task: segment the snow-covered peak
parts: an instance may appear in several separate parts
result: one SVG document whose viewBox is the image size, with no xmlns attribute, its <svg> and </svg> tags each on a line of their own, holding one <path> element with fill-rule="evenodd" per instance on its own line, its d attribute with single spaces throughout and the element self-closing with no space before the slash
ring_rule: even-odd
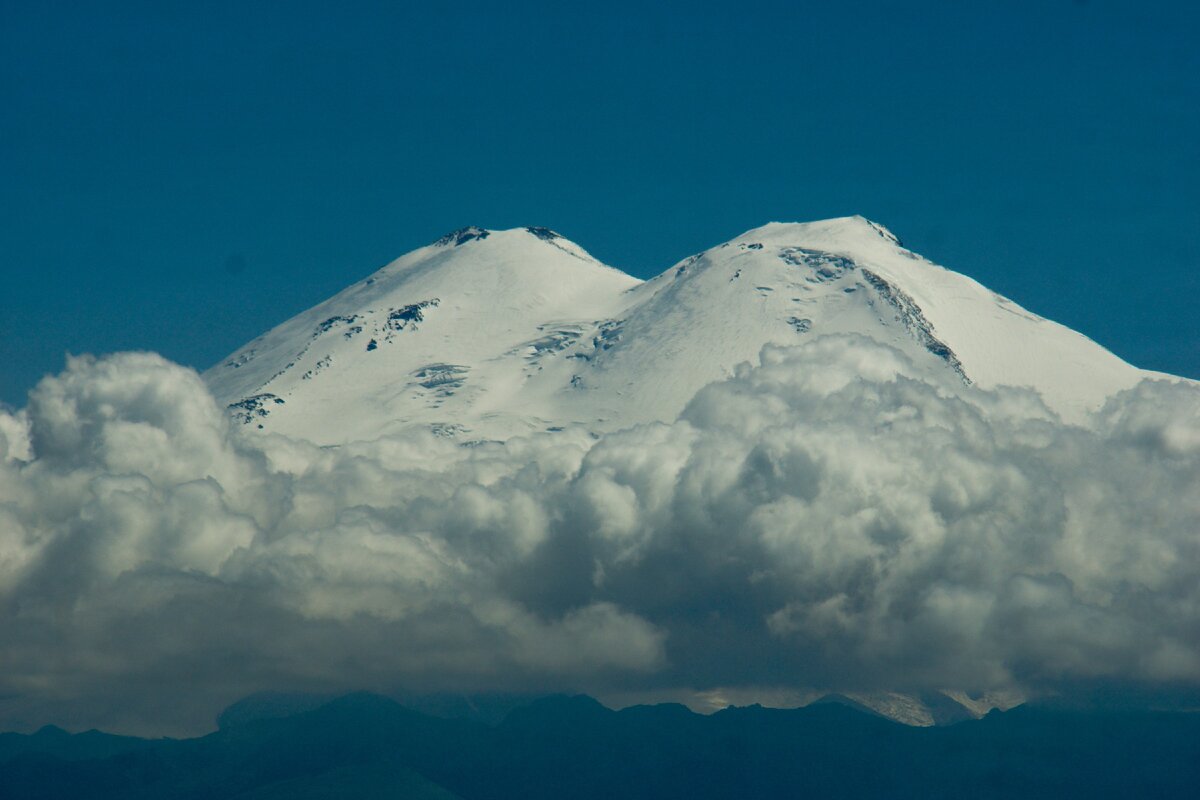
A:
<svg viewBox="0 0 1200 800">
<path fill-rule="evenodd" d="M 527 377 L 520 367 L 526 352 L 557 348 L 559 341 L 620 312 L 625 292 L 641 281 L 598 262 L 577 245 L 545 228 L 494 230 L 472 227 L 449 234 L 400 258 L 320 304 L 255 339 L 205 374 L 211 388 L 241 422 L 329 443 L 372 437 L 416 423 L 451 429 L 518 392 Z M 502 435 L 530 428 L 526 421 L 491 425 Z"/>
<path fill-rule="evenodd" d="M 468 441 L 578 425 L 600 432 L 646 421 L 673 419 L 702 386 L 729 375 L 737 363 L 756 360 L 764 345 L 798 345 L 832 333 L 862 335 L 904 351 L 923 375 L 951 387 L 1013 385 L 1034 387 L 1066 419 L 1081 419 L 1114 392 L 1132 385 L 1145 375 L 1084 337 L 1028 312 L 964 276 L 942 268 L 905 249 L 889 230 L 859 215 L 806 223 L 770 223 L 683 260 L 646 283 L 599 262 L 578 245 L 547 228 L 463 228 L 401 257 L 365 279 L 247 344 L 204 375 L 215 393 L 241 422 L 330 444 L 373 437 L 417 425 Z"/>
<path fill-rule="evenodd" d="M 808 222 L 772 222 L 745 232 L 726 244 L 748 244 L 755 243 L 794 246 L 799 245 L 832 252 L 851 254 L 864 254 L 887 252 L 902 247 L 898 238 L 884 226 L 858 215 Z"/>
<path fill-rule="evenodd" d="M 480 244 L 487 243 L 492 246 L 503 243 L 518 246 L 531 243 L 527 237 L 542 243 L 550 245 L 592 260 L 583 248 L 567 239 L 560 234 L 546 227 L 529 227 L 501 230 L 492 230 L 475 226 L 468 226 L 451 232 L 437 239 L 431 246 L 437 248 L 455 248 L 470 244 Z"/>
<path fill-rule="evenodd" d="M 467 226 L 451 232 L 441 237 L 432 244 L 436 247 L 457 247 L 473 241 L 481 241 L 486 239 L 492 234 L 490 230 L 474 226 Z"/>
<path fill-rule="evenodd" d="M 594 258 L 582 247 L 550 229 L 542 227 L 528 227 L 503 230 L 491 230 L 474 226 L 468 226 L 444 235 L 430 244 L 404 255 L 382 268 L 368 279 L 398 274 L 418 267 L 424 270 L 444 268 L 448 265 L 468 263 L 483 269 L 508 264 L 524 264 L 534 267 L 544 264 L 551 251 L 572 256 L 580 261 L 612 270 Z M 570 262 L 562 262 L 569 267 L 574 265 Z"/>
<path fill-rule="evenodd" d="M 821 241 L 852 241 L 856 239 L 886 238 L 894 242 L 896 238 L 881 225 L 872 221 L 860 214 L 805 222 L 795 222 L 773 221 L 749 230 L 737 237 L 732 241 L 755 240 L 773 241 L 785 238 L 790 241 L 805 240 L 815 244 Z"/>
</svg>

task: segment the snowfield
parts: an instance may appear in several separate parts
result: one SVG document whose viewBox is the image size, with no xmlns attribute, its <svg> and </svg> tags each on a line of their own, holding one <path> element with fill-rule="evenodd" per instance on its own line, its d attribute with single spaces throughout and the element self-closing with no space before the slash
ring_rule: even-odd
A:
<svg viewBox="0 0 1200 800">
<path fill-rule="evenodd" d="M 763 346 L 802 344 L 828 334 L 856 334 L 899 349 L 911 358 L 925 378 L 957 394 L 1004 385 L 1034 388 L 1052 411 L 1068 422 L 1080 422 L 1112 395 L 1149 376 L 1080 335 L 906 249 L 884 227 L 858 216 L 801 224 L 772 223 L 685 259 L 645 283 L 592 258 L 584 249 L 544 227 L 494 231 L 467 227 L 407 255 L 250 342 L 204 374 L 215 396 L 246 426 L 332 445 L 393 434 L 416 425 L 467 443 L 578 425 L 598 434 L 645 422 L 674 420 L 701 387 L 732 375 L 736 364 L 757 361 Z"/>
</svg>

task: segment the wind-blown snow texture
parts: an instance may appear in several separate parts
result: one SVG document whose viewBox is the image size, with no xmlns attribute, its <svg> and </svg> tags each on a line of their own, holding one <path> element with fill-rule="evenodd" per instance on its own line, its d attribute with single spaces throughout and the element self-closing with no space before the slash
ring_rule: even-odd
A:
<svg viewBox="0 0 1200 800">
<path fill-rule="evenodd" d="M 602 696 L 718 702 L 841 692 L 912 721 L 930 721 L 930 707 L 912 699 L 945 690 L 977 714 L 1002 697 L 1104 686 L 1194 697 L 1200 687 L 1200 391 L 1188 381 L 1154 380 L 1087 341 L 901 249 L 887 232 L 859 218 L 800 226 L 770 225 L 688 260 L 646 284 L 603 266 L 547 230 L 465 230 L 408 256 L 249 345 L 203 378 L 150 353 L 75 358 L 31 393 L 26 409 L 0 417 L 0 728 L 57 724 L 150 732 L 203 730 L 220 707 L 254 690 L 587 690 Z"/>
</svg>

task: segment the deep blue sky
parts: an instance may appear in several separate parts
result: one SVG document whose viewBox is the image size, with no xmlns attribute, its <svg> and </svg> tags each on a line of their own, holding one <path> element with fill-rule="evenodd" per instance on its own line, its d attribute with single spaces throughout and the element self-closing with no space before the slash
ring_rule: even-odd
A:
<svg viewBox="0 0 1200 800">
<path fill-rule="evenodd" d="M 1200 14 L 1192 3 L 1078 1 L 657 4 L 387 3 L 67 3 L 0 1 L 0 400 L 17 406 L 40 375 L 61 369 L 64 353 L 149 349 L 202 369 L 257 334 L 403 253 L 459 226 L 550 225 L 606 261 L 643 277 L 760 223 L 861 213 L 891 227 L 910 247 L 1090 336 L 1140 366 L 1200 377 Z"/>
</svg>

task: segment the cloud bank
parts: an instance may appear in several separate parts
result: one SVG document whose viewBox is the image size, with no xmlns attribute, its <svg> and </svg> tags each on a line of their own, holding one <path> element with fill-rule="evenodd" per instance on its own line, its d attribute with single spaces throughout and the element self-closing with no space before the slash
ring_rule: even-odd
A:
<svg viewBox="0 0 1200 800">
<path fill-rule="evenodd" d="M 578 430 L 466 447 L 420 432 L 333 449 L 233 430 L 196 373 L 148 353 L 72 358 L 63 373 L 39 383 L 20 414 L 0 412 L 0 729 L 58 723 L 145 732 L 204 731 L 222 705 L 255 690 L 578 690 L 602 692 L 761 687 L 802 691 L 1059 690 L 1078 685 L 1109 684 L 1188 692 L 1200 687 L 1200 391 L 1193 385 L 1148 381 L 1112 399 L 1087 428 L 1063 425 L 1030 391 L 939 388 L 921 380 L 901 352 L 856 337 L 828 337 L 799 348 L 766 348 L 759 363 L 699 392 L 676 423 L 647 425 L 598 438 Z"/>
</svg>

